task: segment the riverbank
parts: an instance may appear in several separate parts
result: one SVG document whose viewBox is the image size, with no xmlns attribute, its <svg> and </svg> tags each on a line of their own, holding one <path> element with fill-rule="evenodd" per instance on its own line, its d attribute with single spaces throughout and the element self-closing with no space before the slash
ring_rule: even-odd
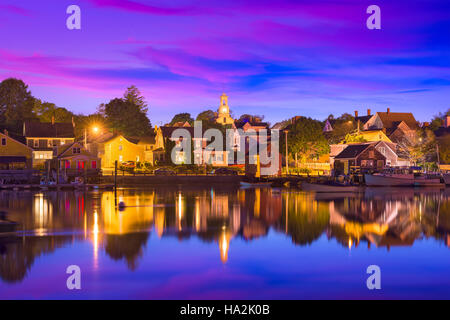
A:
<svg viewBox="0 0 450 320">
<path fill-rule="evenodd" d="M 208 185 L 234 184 L 238 185 L 245 176 L 230 176 L 196 175 L 187 175 L 165 176 L 126 176 L 117 176 L 117 184 L 119 187 L 130 186 L 153 185 L 189 185 L 193 184 Z M 114 184 L 114 176 L 103 176 L 101 179 L 103 184 Z"/>
</svg>

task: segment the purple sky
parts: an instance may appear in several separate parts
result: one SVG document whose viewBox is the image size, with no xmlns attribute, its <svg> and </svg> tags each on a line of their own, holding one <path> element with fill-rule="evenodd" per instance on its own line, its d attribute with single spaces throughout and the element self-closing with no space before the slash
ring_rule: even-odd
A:
<svg viewBox="0 0 450 320">
<path fill-rule="evenodd" d="M 450 2 L 446 0 L 417 1 L 413 0 L 366 0 L 316 1 L 290 0 L 190 1 L 186 0 L 156 1 L 132 0 L 0 0 L 0 80 L 9 77 L 21 78 L 27 83 L 35 96 L 79 113 L 92 113 L 100 103 L 122 95 L 127 86 L 136 85 L 146 97 L 150 107 L 149 115 L 153 124 L 166 123 L 176 113 L 189 112 L 193 115 L 208 108 L 217 109 L 220 94 L 224 91 L 229 95 L 230 106 L 235 115 L 246 113 L 264 114 L 271 124 L 298 114 L 323 119 L 330 113 L 337 114 L 359 110 L 362 115 L 367 108 L 382 112 L 389 106 L 392 111 L 413 111 L 418 120 L 424 121 L 449 108 L 450 78 Z M 71 31 L 66 28 L 66 8 L 73 3 L 79 5 L 82 13 L 82 29 Z M 367 30 L 366 25 L 366 8 L 373 3 L 381 7 L 382 30 Z"/>
</svg>

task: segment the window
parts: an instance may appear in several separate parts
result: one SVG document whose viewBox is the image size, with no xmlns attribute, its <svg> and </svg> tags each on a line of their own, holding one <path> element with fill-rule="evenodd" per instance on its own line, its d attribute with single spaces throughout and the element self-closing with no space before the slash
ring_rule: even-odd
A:
<svg viewBox="0 0 450 320">
<path fill-rule="evenodd" d="M 39 146 L 39 140 L 35 139 L 33 143 L 34 143 L 34 148 L 38 148 Z"/>
<path fill-rule="evenodd" d="M 65 167 L 66 169 L 70 169 L 70 161 L 66 160 L 65 163 Z"/>
<path fill-rule="evenodd" d="M 385 147 L 380 147 L 379 151 L 384 155 L 386 154 L 386 152 Z"/>
<path fill-rule="evenodd" d="M 140 161 L 140 157 L 138 156 L 136 156 L 136 162 L 139 162 Z"/>
<path fill-rule="evenodd" d="M 121 145 L 119 145 L 118 149 L 119 147 L 119 151 L 122 151 L 123 150 L 123 146 Z"/>
<path fill-rule="evenodd" d="M 84 162 L 82 161 L 77 161 L 77 169 L 84 169 Z"/>
<path fill-rule="evenodd" d="M 1 140 L 1 144 L 2 146 L 6 146 L 7 142 L 7 139 L 6 138 L 2 138 Z"/>
<path fill-rule="evenodd" d="M 374 152 L 375 151 L 371 150 L 369 152 L 369 156 L 370 158 L 374 158 L 375 157 Z"/>
<path fill-rule="evenodd" d="M 80 154 L 81 152 L 80 148 L 78 147 L 74 147 L 73 150 L 73 154 Z"/>
<path fill-rule="evenodd" d="M 119 157 L 119 162 L 123 162 L 123 157 L 121 154 Z"/>
<path fill-rule="evenodd" d="M 92 161 L 91 163 L 91 167 L 92 169 L 96 169 L 97 168 L 97 164 L 96 161 Z"/>
</svg>

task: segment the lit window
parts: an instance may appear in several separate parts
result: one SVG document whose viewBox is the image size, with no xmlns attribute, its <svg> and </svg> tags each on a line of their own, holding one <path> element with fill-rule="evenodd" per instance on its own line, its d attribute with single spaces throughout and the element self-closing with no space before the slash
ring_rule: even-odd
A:
<svg viewBox="0 0 450 320">
<path fill-rule="evenodd" d="M 92 169 L 96 169 L 97 167 L 96 161 L 92 161 L 91 163 L 91 167 Z"/>
<path fill-rule="evenodd" d="M 119 151 L 122 151 L 123 149 L 122 145 L 119 145 Z"/>
</svg>

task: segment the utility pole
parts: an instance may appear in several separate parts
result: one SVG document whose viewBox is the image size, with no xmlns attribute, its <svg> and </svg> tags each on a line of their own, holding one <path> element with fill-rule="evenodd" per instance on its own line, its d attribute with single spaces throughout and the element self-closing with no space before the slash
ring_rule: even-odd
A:
<svg viewBox="0 0 450 320">
<path fill-rule="evenodd" d="M 290 131 L 286 130 L 285 131 L 285 143 L 286 155 L 285 159 L 286 163 L 286 175 L 289 175 L 288 157 L 288 132 Z"/>
</svg>

